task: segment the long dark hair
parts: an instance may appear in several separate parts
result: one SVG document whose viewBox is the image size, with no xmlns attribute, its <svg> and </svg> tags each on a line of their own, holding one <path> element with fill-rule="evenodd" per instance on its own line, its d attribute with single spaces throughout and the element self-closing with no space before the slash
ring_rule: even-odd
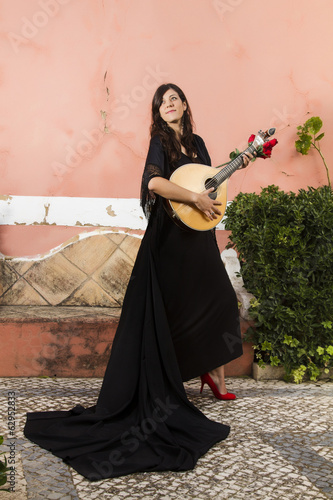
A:
<svg viewBox="0 0 333 500">
<path fill-rule="evenodd" d="M 166 151 L 170 162 L 173 163 L 180 159 L 181 155 L 181 143 L 186 150 L 187 154 L 191 159 L 195 158 L 197 152 L 195 147 L 193 135 L 193 122 L 191 110 L 188 102 L 182 90 L 177 85 L 170 83 L 159 86 L 155 93 L 152 102 L 152 121 L 150 129 L 151 137 L 157 135 L 159 136 Z M 176 91 L 183 103 L 185 102 L 187 106 L 183 116 L 183 131 L 180 144 L 173 129 L 167 125 L 167 124 L 162 118 L 159 111 L 164 95 L 170 88 Z"/>
</svg>

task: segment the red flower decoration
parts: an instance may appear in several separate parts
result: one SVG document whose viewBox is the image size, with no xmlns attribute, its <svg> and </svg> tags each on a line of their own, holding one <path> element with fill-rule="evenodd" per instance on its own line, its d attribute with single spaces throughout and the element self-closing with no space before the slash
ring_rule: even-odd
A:
<svg viewBox="0 0 333 500">
<path fill-rule="evenodd" d="M 270 158 L 272 153 L 272 148 L 278 143 L 277 139 L 273 139 L 263 144 L 262 149 L 258 147 L 258 152 L 257 157 L 260 157 L 266 159 L 266 158 Z M 249 145 L 253 142 L 255 138 L 255 137 L 254 133 L 249 137 L 248 141 Z"/>
</svg>

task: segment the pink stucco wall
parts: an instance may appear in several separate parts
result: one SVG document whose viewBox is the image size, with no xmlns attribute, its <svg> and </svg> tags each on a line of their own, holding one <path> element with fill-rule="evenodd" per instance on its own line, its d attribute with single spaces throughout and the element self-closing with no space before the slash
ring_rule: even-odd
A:
<svg viewBox="0 0 333 500">
<path fill-rule="evenodd" d="M 257 0 L 139 0 L 13 0 L 0 3 L 1 36 L 0 41 L 0 194 L 8 195 L 135 198 L 139 195 L 140 179 L 149 138 L 148 133 L 151 98 L 157 86 L 167 81 L 175 82 L 184 89 L 191 105 L 198 133 L 204 137 L 214 164 L 225 162 L 231 150 L 245 148 L 248 136 L 262 128 L 275 126 L 278 142 L 271 160 L 259 160 L 230 179 L 229 200 L 240 191 L 259 191 L 260 187 L 275 183 L 288 191 L 326 183 L 325 170 L 317 154 L 301 157 L 295 150 L 296 127 L 310 117 L 319 115 L 323 119 L 326 136 L 322 142 L 322 150 L 331 167 L 333 155 L 330 143 L 333 132 L 332 94 L 333 68 L 331 63 L 333 6 L 331 0 L 280 0 L 276 3 Z M 9 255 L 30 255 L 47 250 L 80 232 L 80 228 L 3 226 L 0 230 L 0 252 Z"/>
</svg>

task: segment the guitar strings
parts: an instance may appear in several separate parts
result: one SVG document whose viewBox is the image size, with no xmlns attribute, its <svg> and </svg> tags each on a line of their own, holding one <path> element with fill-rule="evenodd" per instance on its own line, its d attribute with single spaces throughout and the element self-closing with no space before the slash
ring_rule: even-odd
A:
<svg viewBox="0 0 333 500">
<path fill-rule="evenodd" d="M 225 168 L 221 170 L 214 176 L 205 184 L 205 189 L 198 192 L 201 194 L 212 187 L 216 189 L 227 179 L 230 177 L 234 170 L 235 165 L 238 164 L 237 169 L 242 162 L 241 154 L 248 152 L 252 153 L 257 149 L 252 145 L 247 148 L 236 158 L 228 164 Z M 192 210 L 193 207 L 189 205 L 179 202 L 182 204 L 176 211 L 173 207 L 173 212 L 177 215 L 187 210 L 187 211 Z M 225 179 L 224 179 L 216 185 L 215 179 L 220 176 L 221 177 L 225 176 Z"/>
<path fill-rule="evenodd" d="M 241 155 L 248 152 L 250 152 L 251 155 L 256 149 L 252 144 L 247 148 L 236 158 L 229 163 L 225 168 L 221 170 L 211 179 L 209 181 L 206 185 L 206 189 L 208 189 L 212 187 L 217 187 L 215 181 L 218 177 L 222 177 L 222 180 L 218 179 L 218 186 L 227 179 L 229 178 L 235 169 L 235 165 L 236 166 L 236 170 L 242 163 Z"/>
</svg>

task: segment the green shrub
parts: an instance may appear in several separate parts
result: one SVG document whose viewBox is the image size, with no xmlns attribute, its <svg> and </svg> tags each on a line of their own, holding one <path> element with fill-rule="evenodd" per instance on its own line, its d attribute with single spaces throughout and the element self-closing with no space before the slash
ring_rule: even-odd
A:
<svg viewBox="0 0 333 500">
<path fill-rule="evenodd" d="M 248 331 L 247 336 L 255 345 L 256 358 L 260 364 L 283 365 L 287 373 L 296 382 L 300 382 L 306 373 L 313 380 L 317 379 L 320 368 L 328 369 L 333 366 L 333 302 L 332 298 L 333 284 L 333 193 L 329 186 L 301 190 L 296 194 L 283 192 L 273 185 L 263 189 L 259 195 L 252 193 L 240 193 L 228 207 L 226 213 L 226 226 L 231 232 L 229 247 L 234 246 L 238 251 L 241 264 L 241 273 L 246 289 L 257 298 L 251 303 L 250 314 L 254 321 L 255 328 Z"/>
</svg>

